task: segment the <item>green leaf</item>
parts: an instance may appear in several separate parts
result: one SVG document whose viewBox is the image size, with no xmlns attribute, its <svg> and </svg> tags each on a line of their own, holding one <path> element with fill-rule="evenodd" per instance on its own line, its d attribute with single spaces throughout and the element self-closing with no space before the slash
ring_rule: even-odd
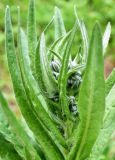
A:
<svg viewBox="0 0 115 160">
<path fill-rule="evenodd" d="M 23 160 L 18 154 L 15 150 L 12 144 L 10 143 L 6 140 L 5 140 L 4 136 L 0 133 L 0 155 L 2 159 L 7 160 L 7 159 L 10 160 Z"/>
<path fill-rule="evenodd" d="M 60 62 L 62 61 L 62 58 L 59 54 L 59 53 L 54 52 L 56 51 L 50 50 L 49 50 L 53 55 L 57 57 Z"/>
<path fill-rule="evenodd" d="M 89 46 L 88 41 L 88 36 L 87 31 L 85 25 L 83 21 L 79 20 L 79 18 L 77 14 L 76 5 L 74 9 L 74 10 L 78 25 L 81 33 L 83 45 L 83 56 L 82 60 L 83 58 L 83 63 L 87 61 L 88 51 Z"/>
<path fill-rule="evenodd" d="M 35 77 L 41 91 L 41 94 L 45 96 L 46 96 L 46 89 L 44 83 L 42 74 L 42 70 L 40 60 L 40 55 L 39 51 L 40 45 L 40 41 L 38 41 L 36 52 L 35 63 L 35 71 L 36 69 L 35 73 L 36 71 Z"/>
<path fill-rule="evenodd" d="M 31 157 L 32 157 L 37 160 L 40 160 L 40 158 L 37 154 L 37 153 L 33 147 L 31 141 L 30 142 L 30 137 L 29 137 L 24 129 L 18 121 L 14 114 L 13 113 L 8 106 L 8 105 L 2 94 L 0 92 L 0 104 L 7 119 L 12 128 L 17 136 L 26 147 L 28 151 L 29 152 L 30 152 Z"/>
<path fill-rule="evenodd" d="M 85 67 L 85 65 L 83 64 L 79 65 L 78 65 L 74 67 L 68 71 L 68 77 L 67 75 L 68 78 L 73 74 L 79 70 L 83 70 Z"/>
<path fill-rule="evenodd" d="M 26 160 L 25 147 L 21 140 L 15 135 L 10 125 L 9 124 L 9 123 L 6 118 L 2 109 L 2 103 L 0 98 L 0 134 L 2 134 L 5 140 L 11 144 L 14 148 L 16 152 L 17 152 L 19 156 L 25 160 Z"/>
<path fill-rule="evenodd" d="M 101 32 L 99 27 L 97 23 L 93 30 L 92 36 L 90 44 L 89 51 L 88 59 L 85 73 L 81 87 L 79 95 L 78 106 L 79 116 L 80 120 L 76 135 L 74 141 L 75 143 L 69 155 L 69 160 L 83 160 L 87 158 L 90 154 L 92 147 L 94 144 L 99 133 L 101 127 L 104 114 L 105 102 L 105 91 L 104 72 L 104 67 L 102 51 L 102 41 Z"/>
<path fill-rule="evenodd" d="M 108 118 L 106 118 L 108 114 L 112 108 L 113 107 L 115 107 L 115 99 L 114 95 L 115 91 L 115 83 L 112 88 L 106 98 L 106 105 L 105 112 L 104 121 L 106 119 Z"/>
<path fill-rule="evenodd" d="M 106 91 L 105 89 L 106 93 L 106 97 L 107 95 L 108 94 L 115 83 L 115 68 L 114 68 L 107 79 L 106 79 L 105 83 L 105 87 Z"/>
<path fill-rule="evenodd" d="M 45 103 L 44 105 L 43 102 L 43 97 L 40 95 L 37 84 L 33 76 L 32 75 L 30 68 L 29 70 L 28 57 L 28 53 L 26 37 L 23 31 L 21 29 L 20 34 L 21 50 L 20 55 L 20 59 L 22 59 L 23 66 L 25 77 L 26 75 L 26 82 L 28 86 L 29 92 L 29 94 L 28 92 L 30 98 L 32 102 L 35 110 L 40 121 L 42 121 L 42 122 L 48 130 L 54 134 L 54 135 L 62 145 L 66 146 L 66 143 L 64 139 L 59 131 L 54 124 L 48 113 L 44 108 Z"/>
<path fill-rule="evenodd" d="M 106 146 L 107 145 L 110 138 L 112 134 L 115 129 L 115 85 L 114 85 L 106 98 L 106 113 L 104 119 L 103 125 L 98 137 L 94 145 L 91 153 L 91 158 L 90 156 L 89 160 L 99 160 L 99 159 L 103 152 Z"/>
<path fill-rule="evenodd" d="M 60 40 L 58 44 L 57 42 L 57 45 L 55 47 L 55 51 L 61 55 L 63 57 L 65 49 L 67 45 L 69 38 L 71 34 L 71 31 L 69 31 L 69 32 L 65 34 L 61 40 Z"/>
<path fill-rule="evenodd" d="M 54 50 L 54 48 L 58 45 L 59 41 L 63 38 L 63 36 L 61 37 L 54 41 L 54 42 L 50 47 L 47 54 L 48 56 L 48 61 L 50 62 L 53 58 L 54 57 L 51 53 L 50 50 Z"/>
<path fill-rule="evenodd" d="M 76 31 L 77 23 L 75 23 L 74 27 L 68 40 L 68 41 L 64 54 L 63 58 L 62 63 L 61 69 L 59 77 L 59 82 L 58 80 L 59 85 L 60 95 L 59 94 L 60 98 L 60 103 L 62 107 L 62 112 L 65 117 L 66 115 L 66 118 L 70 116 L 68 104 L 67 99 L 66 91 L 67 79 L 68 65 L 70 56 L 72 43 L 74 39 Z"/>
<path fill-rule="evenodd" d="M 106 27 L 103 37 L 103 53 L 105 56 L 106 49 L 108 45 L 110 39 L 111 31 L 111 26 L 110 22 L 109 22 Z"/>
<path fill-rule="evenodd" d="M 46 89 L 46 91 L 49 96 L 50 97 L 52 98 L 58 91 L 57 84 L 55 80 L 51 71 L 50 64 L 48 61 L 47 53 L 46 51 L 45 38 L 44 33 L 42 33 L 40 43 L 40 47 L 38 58 L 40 58 L 40 66 L 38 67 L 41 67 L 42 75 L 41 74 L 42 78 L 42 79 L 44 83 L 44 85 Z"/>
<path fill-rule="evenodd" d="M 33 107 L 25 91 L 23 84 L 22 76 L 20 70 L 17 60 L 16 54 L 14 46 L 14 40 L 12 30 L 11 20 L 10 15 L 10 10 L 8 6 L 6 9 L 6 19 L 5 23 L 6 43 L 6 48 L 8 63 L 9 69 L 11 76 L 13 84 L 15 95 L 20 108 L 23 115 L 28 125 L 33 132 L 42 149 L 44 153 L 45 157 L 47 157 L 47 160 L 58 160 L 63 159 L 62 156 L 57 148 L 51 140 L 44 130 L 44 129 L 41 124 L 41 123 L 36 116 L 36 115 L 33 109 L 31 108 Z"/>
<path fill-rule="evenodd" d="M 54 21 L 55 31 L 55 40 L 56 40 L 62 36 L 63 36 L 67 33 L 66 32 L 63 20 L 61 13 L 59 9 L 60 8 L 55 7 L 55 17 Z"/>
<path fill-rule="evenodd" d="M 39 38 L 36 49 L 35 62 L 35 78 L 37 81 L 40 88 L 41 92 L 43 96 L 46 96 L 46 91 L 45 86 L 43 80 L 42 74 L 42 70 L 40 62 L 40 40 Z M 47 32 L 49 28 L 53 22 L 54 20 L 54 16 L 49 23 L 45 28 L 43 32 L 46 33 L 47 33 Z M 46 61 L 49 61 L 50 64 L 49 58 L 51 61 L 51 53 L 50 56 L 48 51 L 47 55 L 48 59 L 47 57 L 48 60 Z"/>
<path fill-rule="evenodd" d="M 53 58 L 56 59 L 56 57 L 52 56 L 52 53 L 51 55 L 50 50 L 52 50 L 57 53 L 60 54 L 58 55 L 62 57 L 64 53 L 67 43 L 71 33 L 71 31 L 67 33 L 63 36 L 59 38 L 55 41 L 54 42 L 49 49 L 48 55 L 48 59 L 50 62 Z"/>
<path fill-rule="evenodd" d="M 30 64 L 32 71 L 33 75 L 35 71 L 35 58 L 36 48 L 37 42 L 36 29 L 36 25 L 35 10 L 35 1 L 33 0 L 29 0 L 28 16 L 27 27 L 28 42 L 29 52 L 30 60 Z"/>
<path fill-rule="evenodd" d="M 53 17 L 50 21 L 46 26 L 44 30 L 42 31 L 45 33 L 47 33 L 48 30 L 52 24 L 54 20 L 54 15 Z"/>
</svg>

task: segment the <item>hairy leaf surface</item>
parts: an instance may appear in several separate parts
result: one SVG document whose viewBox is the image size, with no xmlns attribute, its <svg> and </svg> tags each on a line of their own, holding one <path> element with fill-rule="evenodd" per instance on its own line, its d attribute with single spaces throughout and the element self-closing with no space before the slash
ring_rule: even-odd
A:
<svg viewBox="0 0 115 160">
<path fill-rule="evenodd" d="M 115 129 L 115 85 L 114 85 L 111 90 L 107 97 L 106 98 L 106 113 L 104 117 L 103 125 L 98 137 L 94 146 L 91 153 L 91 158 L 90 156 L 89 160 L 99 160 L 100 156 L 101 156 L 112 134 Z"/>
<path fill-rule="evenodd" d="M 10 11 L 8 7 L 6 9 L 6 21 L 5 25 L 6 33 L 6 48 L 8 61 L 9 69 L 11 76 L 15 93 L 16 97 L 18 103 L 22 113 L 26 121 L 33 132 L 34 133 L 37 140 L 39 142 L 42 149 L 44 153 L 47 158 L 47 160 L 60 160 L 62 156 L 60 154 L 58 150 L 52 142 L 49 137 L 45 132 L 41 124 L 36 117 L 36 116 L 33 110 L 32 111 L 31 103 L 29 103 L 29 101 L 25 92 L 19 66 L 17 60 L 16 54 L 14 46 L 14 42 L 12 30 L 11 20 L 10 15 Z"/>
<path fill-rule="evenodd" d="M 62 107 L 62 112 L 64 116 L 65 114 L 66 118 L 69 117 L 69 109 L 67 99 L 66 91 L 67 79 L 68 65 L 70 56 L 72 43 L 74 39 L 77 27 L 77 23 L 76 22 L 70 36 L 66 47 L 65 50 L 63 57 L 61 69 L 58 82 L 59 83 L 60 95 L 60 103 Z"/>
<path fill-rule="evenodd" d="M 62 36 L 63 36 L 67 33 L 66 32 L 64 24 L 60 10 L 56 7 L 55 8 L 55 17 L 54 21 L 55 29 L 55 40 L 56 40 Z"/>
<path fill-rule="evenodd" d="M 36 26 L 35 11 L 35 0 L 31 0 L 29 1 L 28 16 L 27 26 L 28 40 L 29 53 L 30 59 L 30 63 L 33 75 L 34 73 L 35 75 L 35 59 L 36 47 L 37 43 L 36 30 Z"/>
<path fill-rule="evenodd" d="M 75 143 L 71 152 L 70 153 L 69 160 L 82 160 L 87 159 L 95 142 L 101 127 L 104 113 L 105 103 L 105 95 L 104 68 L 102 50 L 102 41 L 101 32 L 99 27 L 97 23 L 93 30 L 89 51 L 88 59 L 85 73 L 83 81 L 81 86 L 79 98 L 78 103 L 78 108 L 79 112 L 80 120 L 78 128 L 78 132 L 76 134 Z"/>
</svg>

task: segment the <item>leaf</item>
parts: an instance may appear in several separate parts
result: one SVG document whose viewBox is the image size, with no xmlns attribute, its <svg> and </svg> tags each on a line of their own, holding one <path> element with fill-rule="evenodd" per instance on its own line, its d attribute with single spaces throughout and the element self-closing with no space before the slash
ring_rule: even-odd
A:
<svg viewBox="0 0 115 160">
<path fill-rule="evenodd" d="M 44 33 L 48 33 L 47 32 L 49 28 L 52 24 L 54 20 L 54 15 L 53 17 L 50 21 L 46 26 L 44 30 L 43 31 Z"/>
<path fill-rule="evenodd" d="M 50 50 L 48 51 L 52 50 L 57 53 L 59 54 L 59 56 L 63 57 L 64 52 L 69 38 L 71 33 L 71 31 L 67 33 L 63 36 L 59 38 L 55 41 L 54 42 L 49 49 Z M 52 56 L 52 55 L 49 51 L 48 53 L 48 58 L 50 62 L 52 59 L 56 59 L 56 57 Z"/>
<path fill-rule="evenodd" d="M 54 21 L 55 31 L 55 40 L 56 40 L 62 36 L 63 36 L 67 33 L 66 32 L 63 20 L 61 13 L 59 9 L 60 8 L 55 7 L 55 17 Z"/>
<path fill-rule="evenodd" d="M 56 51 L 50 50 L 49 50 L 53 55 L 57 57 L 60 62 L 62 61 L 62 58 L 59 54 L 59 53 L 54 52 Z"/>
<path fill-rule="evenodd" d="M 48 60 L 49 62 L 54 58 L 51 53 L 50 50 L 54 50 L 54 48 L 58 45 L 59 41 L 63 38 L 63 36 L 61 37 L 54 41 L 54 42 L 50 47 L 47 54 L 48 56 Z"/>
<path fill-rule="evenodd" d="M 81 87 L 79 95 L 78 106 L 79 115 L 80 120 L 76 135 L 74 139 L 75 143 L 69 155 L 69 160 L 83 160 L 87 158 L 90 154 L 92 147 L 94 144 L 99 133 L 101 127 L 104 114 L 105 102 L 105 96 L 104 67 L 102 51 L 102 41 L 101 32 L 99 27 L 97 23 L 93 30 L 92 36 L 90 44 L 89 51 L 88 59 L 85 73 Z"/>
<path fill-rule="evenodd" d="M 36 29 L 36 25 L 35 10 L 35 1 L 33 0 L 29 0 L 29 6 L 28 11 L 29 9 L 28 15 L 27 28 L 28 42 L 29 52 L 30 60 L 30 64 L 32 71 L 33 75 L 35 71 L 35 58 L 36 48 L 37 42 Z"/>
<path fill-rule="evenodd" d="M 78 65 L 74 67 L 68 71 L 68 77 L 69 77 L 73 74 L 79 70 L 83 70 L 85 67 L 85 65 L 83 64 L 79 65 Z"/>
<path fill-rule="evenodd" d="M 46 49 L 45 42 L 45 38 L 44 33 L 42 33 L 40 43 L 40 49 L 38 53 L 40 55 L 38 55 L 39 57 L 37 58 L 40 58 L 40 66 L 38 67 L 41 67 L 42 77 L 42 79 L 44 83 L 44 85 L 46 89 L 47 94 L 49 94 L 49 98 L 50 97 L 52 98 L 58 91 L 57 84 L 55 80 L 51 71 L 50 64 L 48 61 Z"/>
<path fill-rule="evenodd" d="M 40 41 L 38 41 L 36 52 L 35 63 L 35 71 L 36 69 L 35 73 L 36 71 L 35 77 L 41 91 L 41 94 L 45 96 L 46 96 L 46 89 L 44 83 L 42 74 L 42 70 L 40 60 L 39 47 L 40 49 Z"/>
<path fill-rule="evenodd" d="M 1 122 L 0 123 L 0 135 L 1 133 L 4 137 L 5 141 L 9 142 L 13 147 L 14 149 L 17 153 L 22 159 L 26 160 L 27 156 L 26 158 L 25 147 L 22 143 L 21 145 L 21 143 L 18 137 L 17 138 L 15 134 L 14 136 L 13 130 L 9 129 L 10 128 L 8 123 L 7 125 L 9 126 L 3 126 Z M 31 160 L 31 155 L 30 158 Z"/>
<path fill-rule="evenodd" d="M 87 42 L 89 42 L 88 38 L 88 34 L 84 23 L 85 22 L 81 21 L 81 30 L 83 42 L 84 48 L 83 46 L 84 50 L 84 58 L 83 56 L 84 59 L 82 60 L 86 62 L 87 61 L 88 53 L 89 43 Z"/>
<path fill-rule="evenodd" d="M 83 63 L 87 61 L 88 51 L 89 46 L 88 41 L 88 36 L 87 31 L 85 25 L 83 21 L 79 20 L 79 18 L 77 14 L 77 9 L 75 5 L 74 10 L 78 25 L 80 29 L 81 34 L 83 43 L 83 56 L 82 60 L 83 58 Z"/>
<path fill-rule="evenodd" d="M 60 95 L 60 103 L 62 107 L 62 112 L 65 117 L 66 115 L 66 118 L 70 116 L 69 109 L 67 101 L 66 89 L 67 81 L 67 77 L 68 67 L 69 59 L 71 51 L 71 47 L 73 40 L 75 36 L 77 24 L 75 22 L 75 24 L 72 31 L 67 44 L 64 54 L 63 58 L 62 63 L 61 69 L 58 82 L 59 86 L 60 93 L 59 97 Z"/>
<path fill-rule="evenodd" d="M 42 74 L 40 73 L 42 73 L 40 69 L 41 69 L 40 64 L 40 58 L 38 57 L 39 49 L 40 41 L 39 39 L 37 45 L 36 49 L 35 62 L 35 78 L 37 79 L 39 86 L 42 91 L 46 90 L 45 89 L 42 78 Z M 47 32 L 49 28 L 53 22 L 54 20 L 54 16 L 45 28 L 43 32 L 46 33 L 47 33 Z"/>
<path fill-rule="evenodd" d="M 6 119 L 6 118 L 1 107 L 1 99 L 0 101 L 0 135 L 2 135 L 4 137 L 5 141 L 9 142 L 13 147 L 14 149 L 20 157 L 20 158 L 24 158 L 22 159 L 26 160 L 26 154 L 25 156 L 24 145 L 20 142 L 19 138 L 18 140 L 16 136 L 13 132 L 13 131 L 10 126 L 7 120 Z M 1 141 L 0 143 L 1 145 Z"/>
<path fill-rule="evenodd" d="M 104 121 L 106 119 L 108 118 L 106 118 L 108 114 L 112 108 L 113 107 L 115 107 L 115 99 L 114 95 L 115 91 L 115 83 L 112 88 L 106 98 L 106 105 L 105 112 Z"/>
<path fill-rule="evenodd" d="M 25 145 L 28 151 L 29 153 L 30 151 L 30 156 L 34 158 L 34 160 L 36 156 L 36 160 L 40 160 L 40 158 L 37 154 L 37 153 L 32 145 L 31 140 L 30 142 L 30 138 L 25 131 L 21 125 L 18 121 L 13 113 L 8 106 L 8 105 L 2 94 L 0 92 L 0 104 L 3 110 L 4 114 L 6 117 L 8 121 L 12 128 L 12 129 L 17 136 L 21 141 L 23 145 Z"/>
<path fill-rule="evenodd" d="M 63 57 L 65 49 L 67 45 L 69 38 L 71 34 L 71 30 L 70 32 L 66 33 L 64 37 L 63 35 L 63 37 L 59 42 L 57 45 L 56 47 L 55 45 L 55 51 L 57 52 Z"/>
<path fill-rule="evenodd" d="M 107 79 L 106 79 L 105 83 L 106 95 L 107 97 L 107 93 L 108 94 L 115 83 L 115 68 L 114 68 Z"/>
<path fill-rule="evenodd" d="M 110 39 L 111 31 L 111 26 L 110 22 L 109 22 L 106 27 L 106 29 L 103 36 L 103 53 L 105 56 L 106 49 L 108 45 Z"/>
<path fill-rule="evenodd" d="M 6 48 L 8 63 L 9 69 L 13 84 L 15 95 L 20 108 L 23 115 L 29 127 L 33 132 L 42 149 L 44 153 L 45 157 L 47 157 L 47 160 L 60 160 L 62 156 L 57 148 L 51 140 L 44 130 L 43 126 L 42 126 L 40 121 L 36 117 L 36 115 L 33 109 L 31 108 L 33 107 L 28 98 L 24 88 L 23 83 L 22 77 L 19 66 L 17 60 L 16 54 L 14 46 L 14 40 L 12 30 L 11 20 L 10 15 L 10 10 L 8 6 L 6 9 L 5 24 L 6 42 Z"/>
<path fill-rule="evenodd" d="M 29 93 L 28 93 L 31 100 L 33 104 L 35 110 L 39 119 L 45 126 L 48 130 L 54 134 L 54 135 L 63 146 L 66 146 L 66 143 L 64 139 L 61 134 L 52 121 L 50 117 L 44 108 L 45 103 L 43 106 L 43 99 L 39 92 L 39 90 L 37 90 L 38 87 L 34 78 L 31 73 L 31 70 L 29 69 L 28 58 L 28 51 L 26 47 L 27 46 L 26 39 L 24 32 L 21 29 L 20 34 L 21 50 L 20 54 L 21 54 L 20 56 L 22 60 L 23 65 L 24 73 L 26 77 L 26 82 L 28 85 L 29 89 Z"/>
<path fill-rule="evenodd" d="M 89 160 L 99 160 L 99 159 L 103 152 L 106 146 L 107 145 L 110 138 L 112 134 L 115 129 L 115 95 L 114 97 L 115 93 L 115 85 L 114 85 L 106 98 L 106 113 L 104 119 L 103 125 L 98 137 L 94 145 L 92 150 L 91 157 L 90 156 Z"/>
<path fill-rule="evenodd" d="M 3 135 L 0 133 L 0 155 L 2 159 L 6 160 L 6 158 L 7 156 L 8 158 L 7 159 L 10 160 L 22 160 L 22 159 L 15 150 L 12 144 L 5 140 Z"/>
</svg>

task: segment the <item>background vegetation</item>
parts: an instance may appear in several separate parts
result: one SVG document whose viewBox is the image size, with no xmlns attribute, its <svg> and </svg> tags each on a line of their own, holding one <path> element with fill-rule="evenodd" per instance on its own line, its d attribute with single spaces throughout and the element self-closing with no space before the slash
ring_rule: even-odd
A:
<svg viewBox="0 0 115 160">
<path fill-rule="evenodd" d="M 75 20 L 75 18 L 73 9 L 74 5 L 76 5 L 78 10 L 78 14 L 80 18 L 84 20 L 89 32 L 89 36 L 91 35 L 90 31 L 95 21 L 98 20 L 100 23 L 102 27 L 102 32 L 104 32 L 105 27 L 108 21 L 110 21 L 112 26 L 112 31 L 109 48 L 108 48 L 106 61 L 105 64 L 106 69 L 106 73 L 111 71 L 109 70 L 115 66 L 115 1 L 113 0 L 36 0 L 36 9 L 37 29 L 38 35 L 41 33 L 46 25 L 51 19 L 53 15 L 54 7 L 54 6 L 58 6 L 61 9 L 66 26 L 67 30 L 71 29 Z M 17 28 L 16 29 L 17 23 L 17 6 L 20 6 L 21 10 L 22 24 L 25 29 L 26 27 L 26 22 L 27 12 L 28 0 L 1 0 L 0 3 L 0 89 L 4 90 L 6 94 L 13 109 L 18 113 L 16 106 L 16 103 L 13 96 L 13 91 L 11 87 L 12 86 L 11 81 L 9 77 L 6 60 L 5 48 L 4 39 L 5 41 L 4 30 L 4 14 L 6 5 L 12 6 L 11 7 L 12 15 L 12 19 L 14 28 L 14 32 L 16 32 Z M 113 136 L 111 142 L 109 144 L 105 154 L 107 154 L 107 160 L 111 159 L 115 160 L 115 141 L 113 141 L 113 140 L 115 136 Z M 49 33 L 47 38 L 49 43 L 52 41 L 53 36 L 53 32 L 52 29 Z"/>
</svg>

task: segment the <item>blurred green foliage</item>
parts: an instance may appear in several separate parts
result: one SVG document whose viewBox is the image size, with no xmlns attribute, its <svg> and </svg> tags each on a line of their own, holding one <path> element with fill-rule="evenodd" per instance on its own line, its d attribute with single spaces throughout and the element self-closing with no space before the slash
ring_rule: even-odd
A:
<svg viewBox="0 0 115 160">
<path fill-rule="evenodd" d="M 87 27 L 89 31 L 89 36 L 90 34 L 90 30 L 91 30 L 94 23 L 97 19 L 101 23 L 102 29 L 103 32 L 108 21 L 110 21 L 112 26 L 112 31 L 110 43 L 111 44 L 109 52 L 110 53 L 112 54 L 115 50 L 115 2 L 114 0 L 36 0 L 36 11 L 37 27 L 38 34 L 39 34 L 50 20 L 52 18 L 53 14 L 54 6 L 58 6 L 61 10 L 64 18 L 67 29 L 73 28 L 72 27 L 75 20 L 74 11 L 74 5 L 76 5 L 78 9 L 78 14 L 80 18 L 84 20 Z M 10 5 L 11 6 L 13 25 L 14 23 L 14 31 L 16 31 L 15 25 L 17 22 L 17 6 L 20 6 L 21 9 L 22 25 L 25 29 L 26 25 L 27 8 L 28 0 L 4 0 L 0 1 L 0 53 L 4 55 L 4 13 L 6 5 Z M 49 41 L 52 39 L 53 35 L 52 31 L 50 32 L 49 30 Z"/>
</svg>

